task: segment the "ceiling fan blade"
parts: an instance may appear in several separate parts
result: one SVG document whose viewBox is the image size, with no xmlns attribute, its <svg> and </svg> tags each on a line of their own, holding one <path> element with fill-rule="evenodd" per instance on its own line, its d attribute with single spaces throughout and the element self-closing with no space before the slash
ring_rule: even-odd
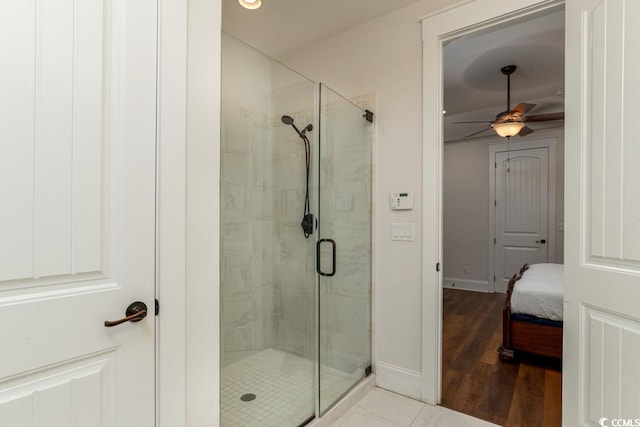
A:
<svg viewBox="0 0 640 427">
<path fill-rule="evenodd" d="M 523 137 L 530 134 L 534 132 L 534 130 L 527 126 L 526 126 L 522 128 L 518 134 L 521 137 Z"/>
<path fill-rule="evenodd" d="M 564 112 L 556 112 L 558 113 L 553 113 L 534 115 L 524 117 L 522 121 L 526 122 L 551 121 L 552 120 L 564 120 Z"/>
<path fill-rule="evenodd" d="M 462 137 L 462 139 L 470 138 L 475 136 L 478 135 L 482 134 L 482 133 L 493 129 L 490 127 L 486 127 L 488 128 L 485 128 L 467 135 Z"/>
<path fill-rule="evenodd" d="M 492 122 L 488 120 L 484 120 L 482 121 L 467 121 L 455 122 L 452 124 L 463 124 L 480 123 L 490 123 Z"/>
<path fill-rule="evenodd" d="M 524 103 L 520 103 L 514 107 L 509 113 L 509 114 L 522 116 L 532 109 L 537 105 L 535 104 Z"/>
</svg>

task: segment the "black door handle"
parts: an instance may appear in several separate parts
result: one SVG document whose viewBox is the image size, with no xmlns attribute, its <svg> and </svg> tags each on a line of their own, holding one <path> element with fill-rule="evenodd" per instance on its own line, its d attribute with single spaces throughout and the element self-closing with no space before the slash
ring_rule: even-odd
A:
<svg viewBox="0 0 640 427">
<path fill-rule="evenodd" d="M 318 274 L 329 277 L 334 276 L 336 272 L 336 242 L 332 239 L 319 239 L 316 244 L 316 261 L 317 259 L 316 267 Z M 323 272 L 321 269 L 321 262 L 320 247 L 323 242 L 327 242 L 331 243 L 332 247 L 332 271 L 328 273 Z"/>
<path fill-rule="evenodd" d="M 544 239 L 542 239 L 535 242 L 538 243 L 545 244 L 546 242 L 546 240 Z"/>
<path fill-rule="evenodd" d="M 105 327 L 111 327 L 116 326 L 129 321 L 134 322 L 138 322 L 142 320 L 147 314 L 147 305 L 143 302 L 137 301 L 130 304 L 127 308 L 125 313 L 125 317 L 115 321 L 105 321 L 104 324 Z"/>
</svg>

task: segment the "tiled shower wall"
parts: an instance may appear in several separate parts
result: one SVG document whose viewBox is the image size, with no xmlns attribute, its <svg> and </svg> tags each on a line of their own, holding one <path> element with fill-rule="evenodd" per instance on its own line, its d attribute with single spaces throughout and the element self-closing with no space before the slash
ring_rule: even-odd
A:
<svg viewBox="0 0 640 427">
<path fill-rule="evenodd" d="M 306 239 L 300 226 L 303 213 L 305 184 L 305 155 L 304 144 L 291 127 L 282 125 L 278 114 L 277 119 L 226 104 L 223 107 L 223 126 L 221 232 L 222 239 L 221 286 L 223 363 L 227 364 L 267 348 L 273 348 L 314 360 L 314 283 L 313 259 L 314 238 Z M 297 119 L 306 124 L 307 117 L 299 113 Z"/>
<path fill-rule="evenodd" d="M 265 115 L 224 104 L 222 118 L 221 241 L 221 331 L 223 365 L 234 361 L 266 348 L 272 347 L 277 340 L 274 313 L 274 286 L 275 276 L 274 267 L 277 263 L 276 236 L 273 220 L 274 215 L 272 162 L 270 146 L 271 125 Z"/>
<path fill-rule="evenodd" d="M 223 74 L 221 156 L 221 318 L 222 362 L 223 366 L 268 348 L 274 348 L 314 360 L 314 321 L 313 276 L 313 241 L 304 238 L 300 225 L 303 210 L 305 176 L 304 172 L 305 158 L 304 144 L 291 127 L 283 125 L 280 119 L 283 114 L 292 116 L 300 128 L 313 121 L 314 83 L 276 63 L 234 39 L 223 36 Z"/>
</svg>

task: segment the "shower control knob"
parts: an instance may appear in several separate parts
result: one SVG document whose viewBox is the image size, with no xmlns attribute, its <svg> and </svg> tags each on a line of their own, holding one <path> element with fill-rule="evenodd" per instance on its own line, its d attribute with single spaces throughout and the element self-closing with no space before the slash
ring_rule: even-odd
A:
<svg viewBox="0 0 640 427">
<path fill-rule="evenodd" d="M 301 223 L 301 227 L 302 227 L 305 234 L 305 235 L 309 235 L 313 234 L 313 233 L 315 226 L 316 221 L 315 220 L 313 214 L 309 214 L 305 215 Z"/>
</svg>

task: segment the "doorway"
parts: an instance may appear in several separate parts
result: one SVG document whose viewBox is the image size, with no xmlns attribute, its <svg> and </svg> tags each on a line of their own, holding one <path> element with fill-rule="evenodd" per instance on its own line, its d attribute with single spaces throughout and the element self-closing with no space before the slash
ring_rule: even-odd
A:
<svg viewBox="0 0 640 427">
<path fill-rule="evenodd" d="M 423 377 L 422 392 L 423 400 L 435 404 L 440 403 L 442 382 L 441 374 L 442 360 L 442 302 L 443 291 L 441 286 L 443 274 L 438 268 L 432 269 L 443 259 L 442 248 L 442 164 L 443 153 L 442 138 L 443 126 L 440 113 L 445 109 L 442 102 L 444 89 L 441 79 L 442 73 L 442 54 L 444 46 L 461 35 L 467 36 L 474 32 L 486 33 L 493 28 L 503 28 L 515 22 L 522 22 L 535 17 L 561 10 L 564 4 L 560 1 L 542 4 L 534 1 L 522 2 L 517 5 L 505 5 L 491 0 L 474 2 L 457 8 L 448 10 L 439 15 L 426 18 L 423 22 L 424 61 L 425 105 L 434 105 L 434 109 L 425 111 L 425 122 L 424 166 L 425 198 L 437 201 L 434 209 L 425 209 L 423 221 L 425 234 L 423 253 L 424 266 L 423 287 L 423 311 L 436 313 L 436 323 L 432 324 L 430 316 L 423 316 Z M 500 16 L 490 10 L 501 10 Z M 438 238 L 436 244 L 432 244 L 434 236 Z"/>
<path fill-rule="evenodd" d="M 506 364 L 500 361 L 496 350 L 502 343 L 502 311 L 505 301 L 504 289 L 499 289 L 501 277 L 497 275 L 496 290 L 492 279 L 476 280 L 479 285 L 475 290 L 467 283 L 445 278 L 443 294 L 442 393 L 441 405 L 454 410 L 501 425 L 518 425 L 526 416 L 534 423 L 546 418 L 547 425 L 555 425 L 550 419 L 560 420 L 561 372 L 557 364 L 539 363 L 531 359 L 518 364 Z M 534 242 L 542 238 L 531 231 L 554 221 L 548 219 L 550 200 L 555 200 L 548 183 L 555 180 L 550 173 L 551 158 L 556 146 L 556 137 L 549 134 L 562 133 L 562 128 L 535 131 L 538 139 L 528 138 L 508 145 L 495 137 L 491 137 L 456 143 L 449 143 L 445 146 L 444 179 L 444 236 L 457 236 L 449 231 L 463 227 L 450 215 L 452 195 L 446 191 L 459 193 L 462 199 L 475 196 L 482 201 L 475 202 L 485 211 L 483 228 L 469 231 L 480 235 L 474 238 L 484 239 L 480 250 L 487 252 L 495 250 L 498 255 L 498 264 L 526 262 L 547 262 L 547 251 L 538 250 L 548 245 Z M 470 162 L 479 162 L 479 152 L 484 152 L 484 163 L 475 167 L 481 169 L 484 183 L 460 181 L 456 184 L 456 172 L 462 168 L 455 163 L 468 157 Z M 459 221 L 474 223 L 474 216 L 483 216 L 467 207 Z M 509 231 L 505 237 L 493 240 L 494 229 Z M 444 249 L 444 265 L 452 251 Z M 529 400 L 527 390 L 539 397 Z M 509 218 L 509 213 L 523 212 L 514 218 Z M 505 189 L 520 189 L 515 194 Z M 485 187 L 484 192 L 478 190 L 479 185 Z M 452 246 L 444 240 L 445 248 Z M 536 210 L 537 215 L 531 215 L 531 210 Z M 490 288 L 480 288 L 484 285 L 490 284 Z M 498 249 L 498 245 L 504 246 L 503 250 Z"/>
</svg>

